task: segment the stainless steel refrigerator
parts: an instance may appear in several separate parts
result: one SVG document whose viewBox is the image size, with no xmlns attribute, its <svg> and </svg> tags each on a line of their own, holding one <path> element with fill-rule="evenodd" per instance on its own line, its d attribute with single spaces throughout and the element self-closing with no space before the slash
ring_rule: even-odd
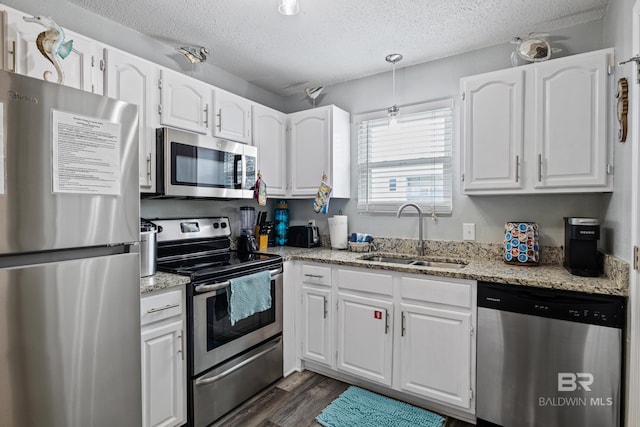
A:
<svg viewBox="0 0 640 427">
<path fill-rule="evenodd" d="M 141 426 L 141 408 L 139 300 L 139 255 L 132 246 L 139 238 L 138 149 L 138 111 L 136 106 L 59 85 L 0 71 L 0 427 Z"/>
</svg>

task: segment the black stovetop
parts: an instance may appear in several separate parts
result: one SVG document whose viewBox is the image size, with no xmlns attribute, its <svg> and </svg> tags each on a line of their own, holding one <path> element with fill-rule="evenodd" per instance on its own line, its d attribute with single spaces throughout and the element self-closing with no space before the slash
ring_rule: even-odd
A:
<svg viewBox="0 0 640 427">
<path fill-rule="evenodd" d="M 240 272 L 247 273 L 260 269 L 273 268 L 278 268 L 282 262 L 281 256 L 272 254 L 257 253 L 243 254 L 233 251 L 229 251 L 224 253 L 208 254 L 193 256 L 186 256 L 178 259 L 164 260 L 158 260 L 157 265 L 157 270 L 181 275 L 190 276 L 193 281 L 206 278 L 217 278 L 226 275 L 235 274 Z"/>
</svg>

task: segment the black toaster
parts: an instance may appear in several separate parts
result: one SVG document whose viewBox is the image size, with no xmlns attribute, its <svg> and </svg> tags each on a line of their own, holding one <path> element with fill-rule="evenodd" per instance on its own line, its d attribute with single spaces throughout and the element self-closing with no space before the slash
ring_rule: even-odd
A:
<svg viewBox="0 0 640 427">
<path fill-rule="evenodd" d="M 287 246 L 302 247 L 307 248 L 316 247 L 321 245 L 319 233 L 317 226 L 306 225 L 304 226 L 290 226 L 287 232 Z"/>
</svg>

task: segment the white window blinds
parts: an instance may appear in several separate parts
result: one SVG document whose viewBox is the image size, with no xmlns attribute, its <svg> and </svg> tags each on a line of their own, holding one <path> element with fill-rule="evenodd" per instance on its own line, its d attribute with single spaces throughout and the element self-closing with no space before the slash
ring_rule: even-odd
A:
<svg viewBox="0 0 640 427">
<path fill-rule="evenodd" d="M 358 212 L 395 212 L 402 203 L 411 202 L 420 205 L 423 211 L 431 213 L 450 214 L 452 210 L 452 107 L 447 107 L 398 116 L 398 124 L 390 126 L 387 118 L 359 122 L 358 132 L 358 163 L 359 173 L 358 196 Z"/>
</svg>

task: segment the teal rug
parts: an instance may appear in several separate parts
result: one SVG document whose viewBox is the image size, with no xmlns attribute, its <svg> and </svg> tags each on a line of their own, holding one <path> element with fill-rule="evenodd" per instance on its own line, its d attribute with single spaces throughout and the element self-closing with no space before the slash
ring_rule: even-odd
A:
<svg viewBox="0 0 640 427">
<path fill-rule="evenodd" d="M 351 386 L 330 404 L 316 417 L 316 421 L 326 427 L 440 427 L 446 422 L 444 418 L 428 411 L 354 386 Z"/>
</svg>

